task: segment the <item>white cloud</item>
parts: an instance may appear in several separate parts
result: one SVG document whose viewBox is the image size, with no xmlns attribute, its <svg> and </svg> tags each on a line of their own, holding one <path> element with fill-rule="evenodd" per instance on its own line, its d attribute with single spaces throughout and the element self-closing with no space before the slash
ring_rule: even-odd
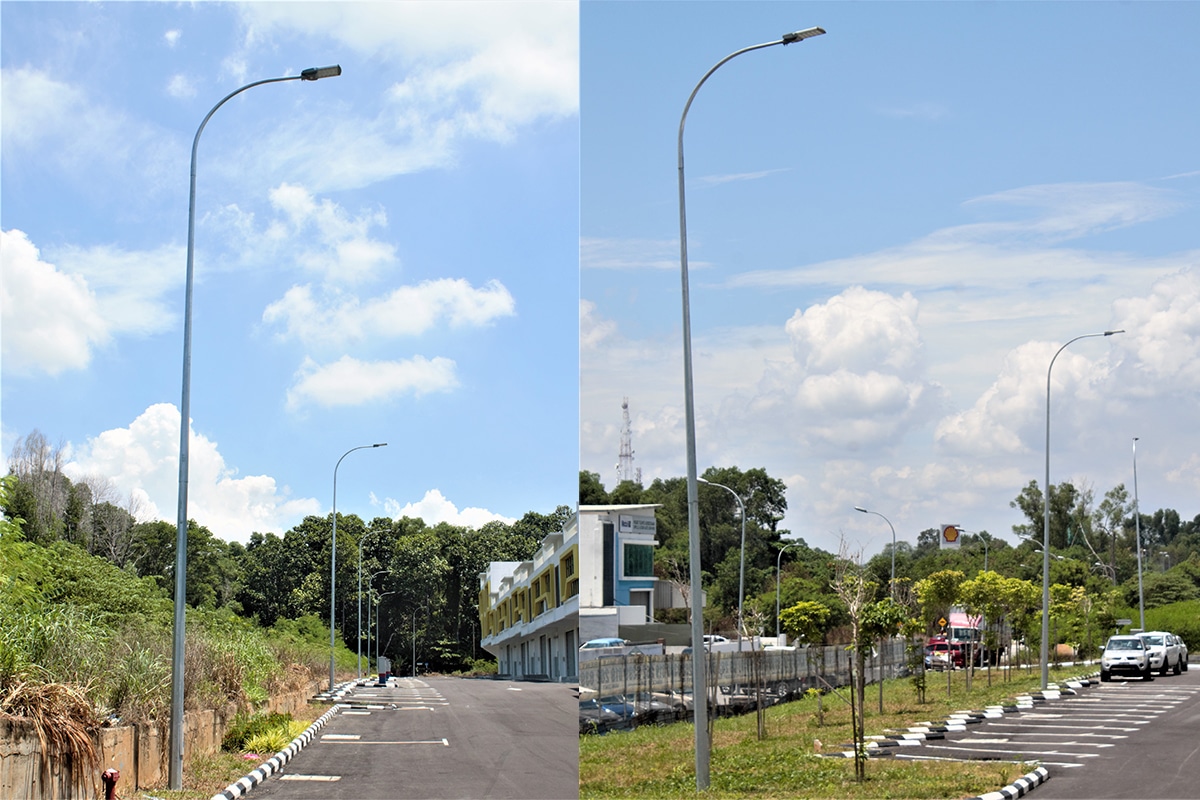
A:
<svg viewBox="0 0 1200 800">
<path fill-rule="evenodd" d="M 181 36 L 181 31 L 177 29 L 169 29 L 164 34 L 164 40 L 169 47 L 174 48 L 177 44 Z"/>
<path fill-rule="evenodd" d="M 1113 305 L 1116 327 L 1127 330 L 1120 342 L 1134 353 L 1138 378 L 1129 384 L 1142 394 L 1172 391 L 1195 391 L 1200 388 L 1200 269 L 1187 269 L 1163 278 L 1156 282 L 1147 296 L 1118 299 Z"/>
<path fill-rule="evenodd" d="M 580 299 L 580 348 L 593 348 L 617 332 L 617 325 L 615 321 L 601 317 L 597 311 L 596 306 L 592 301 Z"/>
<path fill-rule="evenodd" d="M 182 74 L 176 74 L 171 77 L 167 84 L 166 90 L 169 95 L 176 98 L 184 99 L 196 96 L 196 89 L 191 79 Z"/>
<path fill-rule="evenodd" d="M 179 248 L 165 247 L 155 251 L 129 252 L 106 246 L 89 248 L 65 247 L 53 251 L 53 262 L 43 261 L 38 250 L 21 230 L 0 232 L 4 268 L 0 280 L 2 286 L 4 325 L 3 355 L 7 368 L 23 373 L 42 372 L 53 375 L 68 369 L 81 369 L 89 365 L 94 349 L 107 344 L 117 335 L 146 335 L 168 329 L 173 318 L 163 300 L 165 293 L 182 281 L 184 256 Z"/>
<path fill-rule="evenodd" d="M 366 362 L 344 355 L 337 362 L 322 366 L 307 357 L 296 374 L 294 382 L 287 394 L 288 408 L 295 409 L 311 403 L 322 407 L 353 406 L 377 402 L 410 393 L 417 397 L 434 392 L 448 392 L 459 386 L 455 361 L 441 357 L 427 359 L 419 355 L 407 360 Z"/>
<path fill-rule="evenodd" d="M 580 241 L 580 269 L 649 269 L 678 270 L 680 266 L 679 240 L 617 239 L 607 239 L 583 237 Z M 699 269 L 709 266 L 708 262 L 694 261 L 689 258 L 689 269 Z"/>
<path fill-rule="evenodd" d="M 74 480 L 87 475 L 104 475 L 122 495 L 129 493 L 143 501 L 142 520 L 173 519 L 178 497 L 179 410 L 172 404 L 155 404 L 146 409 L 128 427 L 108 430 L 88 440 L 86 444 L 75 449 L 64 471 Z M 245 542 L 253 531 L 280 531 L 301 516 L 321 513 L 320 503 L 314 498 L 290 498 L 286 487 L 278 487 L 274 478 L 265 475 L 237 477 L 236 469 L 227 466 L 215 442 L 192 430 L 189 443 L 188 516 L 208 528 L 219 538 Z"/>
<path fill-rule="evenodd" d="M 296 260 L 300 265 L 330 281 L 354 283 L 371 277 L 380 269 L 395 263 L 395 247 L 369 237 L 369 229 L 374 226 L 385 227 L 387 223 L 386 215 L 381 209 L 352 217 L 332 200 L 326 199 L 319 202 L 302 186 L 284 183 L 270 192 L 270 201 L 273 207 L 284 214 L 288 224 L 284 229 L 277 222 L 268 233 L 274 241 L 299 238 L 312 231 L 321 246 L 320 250 L 301 253 Z"/>
<path fill-rule="evenodd" d="M 442 322 L 456 328 L 485 326 L 497 319 L 515 314 L 515 301 L 501 282 L 493 280 L 477 289 L 464 279 L 443 278 L 409 286 L 398 287 L 386 295 L 362 302 L 356 296 L 331 293 L 321 298 L 315 297 L 311 285 L 295 286 L 264 310 L 263 321 L 268 324 L 281 323 L 285 329 L 280 338 L 298 340 L 311 347 L 336 347 L 345 343 L 421 335 Z"/>
<path fill-rule="evenodd" d="M 453 525 L 478 529 L 488 522 L 495 521 L 511 524 L 517 520 L 480 508 L 470 507 L 460 510 L 437 489 L 430 489 L 417 503 L 408 503 L 402 506 L 396 500 L 389 498 L 384 501 L 385 511 L 395 519 L 400 519 L 405 517 L 422 519 L 427 525 L 433 526 L 443 522 Z"/>
<path fill-rule="evenodd" d="M 360 53 L 368 63 L 384 62 L 401 78 L 381 97 L 382 111 L 371 119 L 346 113 L 307 120 L 299 137 L 294 128 L 278 135 L 266 151 L 277 167 L 286 164 L 290 174 L 305 176 L 305 182 L 322 189 L 359 187 L 398 174 L 453 164 L 459 145 L 470 140 L 509 141 L 525 126 L 571 117 L 578 110 L 578 9 L 575 3 L 406 2 L 402 3 L 279 3 L 245 4 L 238 7 L 246 26 L 245 50 L 259 50 L 272 44 L 277 33 L 329 37 Z M 322 159 L 308 156 L 317 141 L 321 143 Z"/>
<path fill-rule="evenodd" d="M 41 260 L 37 249 L 22 231 L 0 231 L 0 312 L 3 316 L 4 334 L 2 342 L 4 367 L 16 373 L 43 372 L 54 376 L 68 369 L 83 369 L 90 361 L 93 349 L 110 341 L 110 324 L 101 313 L 97 299 L 82 276 L 63 272 Z"/>
<path fill-rule="evenodd" d="M 141 199 L 152 189 L 176 185 L 180 155 L 174 138 L 120 112 L 94 102 L 78 87 L 58 80 L 48 72 L 30 67 L 3 69 L 0 73 L 0 127 L 4 159 L 36 158 L 57 168 L 71 180 L 88 175 L 87 191 L 96 192 L 100 180 L 108 203 L 127 186 L 138 185 Z M 136 182 L 134 176 L 150 179 L 145 183 Z"/>
</svg>

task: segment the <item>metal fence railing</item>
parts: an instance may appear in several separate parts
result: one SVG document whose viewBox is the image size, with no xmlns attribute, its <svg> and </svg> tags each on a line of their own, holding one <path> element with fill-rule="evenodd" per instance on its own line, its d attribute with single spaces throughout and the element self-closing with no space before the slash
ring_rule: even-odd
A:
<svg viewBox="0 0 1200 800">
<path fill-rule="evenodd" d="M 690 719 L 693 689 L 693 655 L 689 654 L 606 656 L 578 664 L 581 693 L 580 723 L 582 732 L 676 719 Z M 745 712 L 763 703 L 771 705 L 811 689 L 827 689 L 850 684 L 852 653 L 844 646 L 823 646 L 781 651 L 707 652 L 709 701 L 717 715 Z M 907 665 L 905 641 L 891 638 L 867 660 L 865 674 L 868 683 L 899 675 Z"/>
</svg>

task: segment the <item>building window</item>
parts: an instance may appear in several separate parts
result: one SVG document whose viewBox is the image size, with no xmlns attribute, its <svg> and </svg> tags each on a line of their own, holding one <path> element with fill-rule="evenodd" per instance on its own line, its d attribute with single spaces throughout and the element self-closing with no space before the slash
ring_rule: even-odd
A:
<svg viewBox="0 0 1200 800">
<path fill-rule="evenodd" d="M 623 562 L 623 576 L 627 578 L 646 577 L 653 577 L 653 545 L 624 543 Z"/>
</svg>

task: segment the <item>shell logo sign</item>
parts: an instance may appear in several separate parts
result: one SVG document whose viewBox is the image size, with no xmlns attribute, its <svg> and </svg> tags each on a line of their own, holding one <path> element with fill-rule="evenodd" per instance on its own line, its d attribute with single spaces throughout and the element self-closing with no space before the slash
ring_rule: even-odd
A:
<svg viewBox="0 0 1200 800">
<path fill-rule="evenodd" d="M 958 548 L 960 545 L 960 531 L 957 525 L 951 524 L 941 524 L 940 529 L 941 534 L 939 541 L 941 548 Z"/>
</svg>

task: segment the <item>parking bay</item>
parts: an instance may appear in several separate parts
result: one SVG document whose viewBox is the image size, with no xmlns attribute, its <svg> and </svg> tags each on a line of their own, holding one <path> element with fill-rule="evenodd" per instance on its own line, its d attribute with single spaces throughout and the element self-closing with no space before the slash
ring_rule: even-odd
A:
<svg viewBox="0 0 1200 800">
<path fill-rule="evenodd" d="M 1092 685 L 1076 690 L 1079 694 L 1069 695 L 1021 711 L 966 726 L 966 730 L 947 732 L 945 738 L 923 740 L 918 747 L 901 747 L 894 757 L 916 759 L 1029 761 L 1052 768 L 1072 769 L 1087 765 L 1146 730 L 1164 715 L 1195 698 L 1200 688 L 1191 682 L 1174 682 L 1169 678 L 1160 678 L 1152 682 L 1122 681 Z"/>
</svg>

